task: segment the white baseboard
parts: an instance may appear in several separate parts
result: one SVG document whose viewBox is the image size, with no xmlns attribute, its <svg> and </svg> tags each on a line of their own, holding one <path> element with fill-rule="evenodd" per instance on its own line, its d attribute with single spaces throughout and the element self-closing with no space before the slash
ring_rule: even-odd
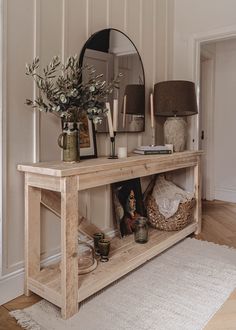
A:
<svg viewBox="0 0 236 330">
<path fill-rule="evenodd" d="M 236 190 L 223 188 L 216 188 L 215 191 L 215 199 L 217 200 L 229 202 L 236 203 Z"/>
<path fill-rule="evenodd" d="M 21 270 L 11 273 L 0 278 L 0 305 L 1 305 L 23 294 L 24 292 L 24 272 L 21 268 Z"/>
<path fill-rule="evenodd" d="M 24 294 L 24 268 L 22 268 L 18 270 L 10 273 L 1 277 L 0 278 L 0 305 L 1 305 L 23 294 Z M 60 253 L 58 253 L 51 256 L 50 256 L 45 259 L 41 262 L 41 266 L 44 267 L 48 265 L 59 261 L 60 259 Z M 112 238 L 117 235 L 117 230 L 107 230 L 109 231 L 105 231 L 106 236 Z"/>
<path fill-rule="evenodd" d="M 13 299 L 23 294 L 24 294 L 24 269 L 22 268 L 18 270 L 9 274 L 0 277 L 0 305 L 1 305 L 8 302 Z M 60 260 L 60 254 L 56 254 L 47 258 L 41 262 L 41 266 L 44 267 L 52 263 L 57 262 Z"/>
</svg>

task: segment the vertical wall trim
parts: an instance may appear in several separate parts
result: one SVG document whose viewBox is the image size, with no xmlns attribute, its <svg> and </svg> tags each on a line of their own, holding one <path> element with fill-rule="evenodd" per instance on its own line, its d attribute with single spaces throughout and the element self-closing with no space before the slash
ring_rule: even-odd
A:
<svg viewBox="0 0 236 330">
<path fill-rule="evenodd" d="M 143 0 L 139 0 L 139 50 L 142 55 L 143 47 Z"/>
<path fill-rule="evenodd" d="M 34 108 L 33 115 L 33 162 L 38 162 L 40 159 L 40 114 L 38 110 Z M 33 44 L 33 53 L 34 58 L 40 55 L 39 53 L 40 47 L 40 4 L 39 0 L 34 0 L 34 28 L 33 39 L 34 37 Z M 34 100 L 37 96 L 38 91 L 37 88 L 36 83 L 34 81 L 33 90 L 33 98 Z"/>
<path fill-rule="evenodd" d="M 110 0 L 106 0 L 106 23 L 107 29 L 110 25 Z"/>
<path fill-rule="evenodd" d="M 166 0 L 165 3 L 165 64 L 164 62 L 165 69 L 165 73 L 164 71 L 165 76 L 165 80 L 169 79 L 168 78 L 168 15 L 169 17 L 168 8 L 169 10 L 168 4 L 168 0 Z"/>
<path fill-rule="evenodd" d="M 157 31 L 156 33 L 157 28 L 157 24 L 156 19 L 157 15 L 156 14 L 156 0 L 153 0 L 153 41 L 152 39 L 153 47 L 153 55 L 152 66 L 153 70 L 152 79 L 152 88 L 156 82 L 156 55 L 157 57 L 156 45 Z"/>
<path fill-rule="evenodd" d="M 1 82 L 2 86 L 1 87 L 2 98 L 1 103 L 1 120 L 2 124 L 0 129 L 1 129 L 2 144 L 1 145 L 1 204 L 1 223 L 0 228 L 2 241 L 0 245 L 1 245 L 0 258 L 2 259 L 0 266 L 2 267 L 0 275 L 3 275 L 7 262 L 7 246 L 6 242 L 7 238 L 7 202 L 6 198 L 7 194 L 7 168 L 7 159 L 8 157 L 6 145 L 7 137 L 7 128 L 6 130 L 7 122 L 7 111 L 6 113 L 7 105 L 7 63 L 8 65 L 7 56 L 7 9 L 7 0 L 1 0 L 1 30 L 1 40 L 2 38 L 1 47 L 2 47 L 1 52 L 2 59 L 1 60 L 1 67 L 2 71 Z"/>
<path fill-rule="evenodd" d="M 143 54 L 143 1 L 145 0 L 139 0 L 139 53 L 142 54 Z M 137 138 L 137 143 L 138 145 L 142 145 L 143 139 L 143 133 L 138 133 Z M 128 135 L 127 137 L 127 142 L 128 140 Z M 147 113 L 146 111 L 146 115 L 147 117 Z M 145 72 L 144 73 L 145 75 Z M 147 102 L 146 103 L 147 105 Z"/>
<path fill-rule="evenodd" d="M 90 35 L 90 0 L 86 0 L 86 39 L 88 39 Z"/>
<path fill-rule="evenodd" d="M 62 63 L 64 63 L 68 55 L 68 1 L 66 0 L 62 0 L 62 33 L 61 48 L 61 55 Z"/>
<path fill-rule="evenodd" d="M 124 0 L 124 31 L 127 32 L 127 16 L 128 6 L 127 1 L 129 0 Z"/>
<path fill-rule="evenodd" d="M 0 279 L 2 275 L 2 263 L 3 237 L 3 233 L 2 229 L 3 223 L 2 219 L 3 219 L 3 184 L 2 180 L 3 174 L 3 163 L 2 151 L 3 141 L 3 120 L 2 122 L 3 114 L 3 0 L 1 0 L 0 3 L 0 136 L 1 140 L 0 147 L 0 196 Z"/>
</svg>

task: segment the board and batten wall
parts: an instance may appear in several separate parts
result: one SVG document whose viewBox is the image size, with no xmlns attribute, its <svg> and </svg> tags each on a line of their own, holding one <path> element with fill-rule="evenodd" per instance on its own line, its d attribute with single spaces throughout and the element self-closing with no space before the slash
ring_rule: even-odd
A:
<svg viewBox="0 0 236 330">
<path fill-rule="evenodd" d="M 101 29 L 112 27 L 120 30 L 126 33 L 136 45 L 143 61 L 146 81 L 146 129 L 145 133 L 118 134 L 117 145 L 127 145 L 129 152 L 139 143 L 151 143 L 149 108 L 148 96 L 155 82 L 170 78 L 172 68 L 173 12 L 174 0 L 20 0 L 2 0 L 4 24 L 3 33 L 3 96 L 2 100 L 3 108 L 2 116 L 3 120 L 2 145 L 3 149 L 2 175 L 3 179 L 2 197 L 3 203 L 2 234 L 3 238 L 2 259 L 2 277 L 0 281 L 0 303 L 10 299 L 22 292 L 23 284 L 24 240 L 24 182 L 23 174 L 17 172 L 16 167 L 19 163 L 56 160 L 62 158 L 57 143 L 57 138 L 60 132 L 60 124 L 57 118 L 50 114 L 40 114 L 25 105 L 25 99 L 33 97 L 36 93 L 32 81 L 25 76 L 25 62 L 30 63 L 35 56 L 39 56 L 42 65 L 47 64 L 54 55 L 60 55 L 63 61 L 67 56 L 80 53 L 81 48 L 90 35 Z M 108 228 L 112 226 L 112 211 L 110 197 L 110 186 L 99 188 L 83 192 L 80 197 L 80 204 L 83 214 L 90 220 L 102 228 Z M 42 258 L 47 259 L 59 252 L 60 234 L 60 227 L 57 218 L 46 210 L 42 209 L 42 223 L 41 230 L 43 238 L 41 242 L 42 252 Z M 109 140 L 106 134 L 97 135 L 98 151 L 99 155 L 109 154 Z M 156 124 L 157 142 L 161 139 L 161 125 Z"/>
</svg>

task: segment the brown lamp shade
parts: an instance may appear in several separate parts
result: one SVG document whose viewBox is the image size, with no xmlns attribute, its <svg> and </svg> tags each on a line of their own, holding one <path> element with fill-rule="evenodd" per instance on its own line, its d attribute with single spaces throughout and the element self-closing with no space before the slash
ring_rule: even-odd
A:
<svg viewBox="0 0 236 330">
<path fill-rule="evenodd" d="M 125 90 L 124 95 L 126 95 L 126 114 L 133 114 L 140 115 L 140 114 L 144 115 L 145 111 L 145 90 L 144 85 L 136 84 L 130 84 L 125 87 Z M 122 107 L 122 111 L 121 111 L 123 114 L 124 105 Z"/>
<path fill-rule="evenodd" d="M 198 113 L 197 102 L 196 98 L 195 85 L 193 82 L 189 81 L 177 80 L 171 81 L 166 81 L 158 83 L 154 85 L 154 112 L 156 116 L 174 117 L 177 116 L 188 116 L 193 115 Z"/>
</svg>

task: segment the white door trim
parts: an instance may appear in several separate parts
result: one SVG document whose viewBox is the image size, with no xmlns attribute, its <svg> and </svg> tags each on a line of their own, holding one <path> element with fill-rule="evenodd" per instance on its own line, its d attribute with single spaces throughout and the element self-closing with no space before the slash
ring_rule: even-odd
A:
<svg viewBox="0 0 236 330">
<path fill-rule="evenodd" d="M 204 130 L 204 134 L 205 136 L 204 141 L 199 140 L 200 147 L 204 146 L 204 154 L 202 158 L 202 165 L 203 179 L 204 181 L 202 185 L 203 190 L 202 193 L 203 198 L 210 200 L 215 200 L 215 182 L 214 159 L 214 126 L 211 124 L 214 123 L 214 102 L 215 90 L 214 86 L 215 76 L 215 55 L 204 51 L 203 55 L 205 58 L 201 65 L 204 65 L 204 82 L 206 89 L 206 91 L 203 104 L 203 99 L 201 99 L 201 105 L 199 109 L 200 114 L 201 122 L 199 126 L 199 131 Z M 206 113 L 202 113 L 202 108 L 203 110 Z"/>
<path fill-rule="evenodd" d="M 3 106 L 4 102 L 3 101 L 4 97 L 3 86 L 3 79 L 4 75 L 3 71 L 4 51 L 4 15 L 5 7 L 3 1 L 4 0 L 0 0 L 0 280 L 2 275 L 3 269 L 2 271 L 3 265 L 3 145 L 4 141 L 3 130 Z"/>
<path fill-rule="evenodd" d="M 226 27 L 216 30 L 194 35 L 191 37 L 191 41 L 192 57 L 191 61 L 193 64 L 192 68 L 193 78 L 195 82 L 196 86 L 198 103 L 199 105 L 200 97 L 200 75 L 201 55 L 200 53 L 201 47 L 204 43 L 222 41 L 227 39 L 236 38 L 236 26 L 232 26 Z M 214 134 L 213 127 L 209 123 L 214 121 L 213 103 L 210 108 L 211 108 L 210 112 L 207 116 L 208 124 L 207 129 L 209 130 L 208 135 L 209 133 L 210 138 L 207 145 L 207 163 L 209 183 L 208 188 L 209 188 L 206 192 L 206 197 L 211 200 L 215 198 L 214 189 L 215 189 L 214 184 L 215 180 L 214 175 Z M 199 121 L 199 116 L 197 122 L 197 137 L 198 149 L 199 147 L 200 128 Z"/>
</svg>

